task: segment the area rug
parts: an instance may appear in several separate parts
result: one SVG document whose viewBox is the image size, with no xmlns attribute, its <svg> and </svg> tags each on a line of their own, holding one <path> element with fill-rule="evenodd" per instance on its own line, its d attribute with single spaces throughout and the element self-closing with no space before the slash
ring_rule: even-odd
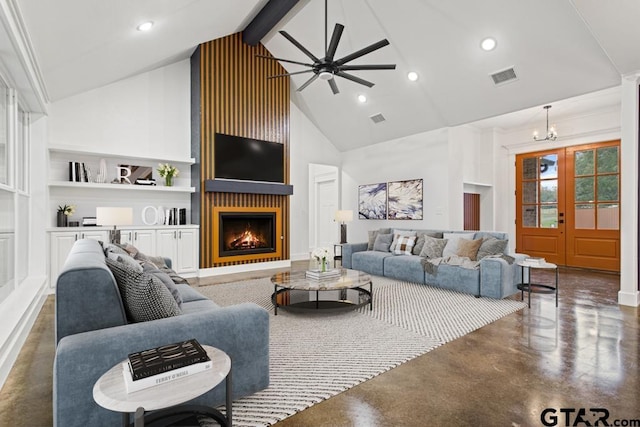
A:
<svg viewBox="0 0 640 427">
<path fill-rule="evenodd" d="M 270 297 L 274 287 L 268 278 L 202 287 L 197 290 L 223 307 L 243 302 L 254 302 L 270 312 L 270 387 L 248 397 L 233 402 L 233 422 L 235 426 L 268 426 L 357 385 L 444 344 L 525 307 L 520 301 L 483 298 L 442 289 L 373 276 L 373 311 L 367 306 L 350 312 L 334 313 L 291 313 L 281 309 L 275 317 Z M 202 422 L 206 427 L 218 424 Z"/>
</svg>

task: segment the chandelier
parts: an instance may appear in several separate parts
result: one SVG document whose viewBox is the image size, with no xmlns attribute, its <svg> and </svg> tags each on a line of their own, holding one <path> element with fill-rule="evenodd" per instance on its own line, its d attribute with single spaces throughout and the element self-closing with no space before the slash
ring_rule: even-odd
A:
<svg viewBox="0 0 640 427">
<path fill-rule="evenodd" d="M 546 111 L 546 134 L 544 138 L 539 137 L 537 131 L 534 131 L 533 136 L 534 141 L 555 141 L 557 138 L 557 131 L 553 126 L 549 128 L 549 110 L 551 107 L 551 105 L 547 105 L 543 107 Z"/>
</svg>

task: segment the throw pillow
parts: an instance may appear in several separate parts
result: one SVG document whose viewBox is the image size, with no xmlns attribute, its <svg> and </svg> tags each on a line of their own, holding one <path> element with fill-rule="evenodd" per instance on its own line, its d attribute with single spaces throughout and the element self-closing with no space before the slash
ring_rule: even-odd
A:
<svg viewBox="0 0 640 427">
<path fill-rule="evenodd" d="M 458 245 L 457 255 L 461 257 L 466 257 L 473 261 L 475 261 L 479 249 L 483 241 L 482 239 L 475 240 L 465 239 L 463 238 L 459 240 Z"/>
<path fill-rule="evenodd" d="M 109 252 L 106 257 L 114 261 L 120 262 L 126 264 L 130 268 L 138 272 L 142 272 L 143 270 L 142 266 L 135 260 L 131 257 L 127 255 L 123 255 L 114 253 L 113 252 Z"/>
<path fill-rule="evenodd" d="M 447 239 L 440 239 L 425 235 L 425 242 L 421 251 L 420 256 L 426 258 L 438 258 L 442 257 L 444 247 L 447 243 Z"/>
<path fill-rule="evenodd" d="M 147 273 L 135 271 L 129 268 L 126 264 L 106 258 L 107 265 L 115 277 L 123 302 L 128 318 L 134 322 L 141 322 L 180 315 L 182 311 L 167 288 L 159 279 L 152 275 Z"/>
<path fill-rule="evenodd" d="M 436 238 L 442 238 L 444 234 L 440 232 L 424 231 L 417 231 L 417 237 L 416 242 L 413 248 L 413 255 L 420 255 L 425 242 L 425 236 L 428 236 Z"/>
<path fill-rule="evenodd" d="M 477 259 L 480 260 L 488 256 L 493 255 L 500 255 L 504 254 L 508 244 L 508 240 L 501 240 L 494 237 L 489 237 L 491 238 L 484 239 L 482 244 L 479 249 L 477 255 Z"/>
<path fill-rule="evenodd" d="M 416 240 L 416 236 L 402 236 L 399 237 L 394 250 L 394 254 L 399 255 L 412 255 L 412 250 L 415 244 Z"/>
<path fill-rule="evenodd" d="M 367 250 L 369 251 L 373 250 L 374 245 L 376 238 L 379 233 L 379 231 L 377 230 L 371 230 L 369 231 L 368 232 L 368 243 Z"/>
<path fill-rule="evenodd" d="M 144 272 L 151 274 L 158 278 L 167 288 L 171 293 L 177 304 L 181 306 L 183 302 L 182 296 L 179 291 L 174 282 L 168 274 L 162 271 L 152 263 L 145 260 L 142 264 L 142 268 Z"/>
<path fill-rule="evenodd" d="M 123 255 L 129 255 L 126 251 L 117 245 L 110 243 L 106 243 L 102 242 L 103 249 L 106 257 L 109 253 L 113 253 Z"/>
<path fill-rule="evenodd" d="M 444 238 L 448 240 L 447 244 L 443 251 L 443 257 L 457 256 L 458 252 L 458 243 L 461 238 L 473 239 L 475 233 L 444 233 Z"/>
<path fill-rule="evenodd" d="M 390 246 L 390 250 L 392 253 L 395 249 L 397 242 L 400 237 L 407 236 L 416 236 L 416 231 L 410 230 L 404 230 L 394 229 L 393 232 L 393 238 L 392 242 Z"/>
<path fill-rule="evenodd" d="M 384 252 L 389 252 L 390 250 L 390 246 L 393 238 L 393 234 L 378 234 L 374 243 L 373 251 L 377 251 Z"/>
</svg>

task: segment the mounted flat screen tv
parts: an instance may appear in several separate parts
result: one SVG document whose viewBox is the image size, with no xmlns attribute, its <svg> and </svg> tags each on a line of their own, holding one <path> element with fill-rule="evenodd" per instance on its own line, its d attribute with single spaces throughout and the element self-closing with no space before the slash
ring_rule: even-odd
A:
<svg viewBox="0 0 640 427">
<path fill-rule="evenodd" d="M 279 143 L 247 138 L 216 133 L 214 141 L 214 178 L 219 179 L 226 179 L 284 183 L 284 145 Z"/>
</svg>

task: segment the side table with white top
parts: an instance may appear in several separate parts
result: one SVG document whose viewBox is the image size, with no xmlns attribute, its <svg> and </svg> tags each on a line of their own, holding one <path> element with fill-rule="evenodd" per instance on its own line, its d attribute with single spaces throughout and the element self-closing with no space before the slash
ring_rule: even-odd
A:
<svg viewBox="0 0 640 427">
<path fill-rule="evenodd" d="M 222 426 L 232 427 L 232 398 L 231 359 L 225 352 L 210 346 L 202 345 L 212 362 L 212 368 L 204 371 L 131 393 L 127 393 L 122 370 L 124 361 L 118 363 L 98 379 L 93 389 L 94 400 L 101 406 L 109 410 L 123 413 L 123 426 L 149 427 L 162 420 L 162 426 L 175 417 L 175 422 L 191 414 L 206 415 L 214 419 Z M 226 380 L 226 415 L 211 407 L 200 405 L 181 405 L 184 403 L 202 395 L 220 384 L 222 380 Z M 130 423 L 130 413 L 134 413 L 134 424 Z M 155 411 L 149 414 L 145 415 L 146 411 Z"/>
<path fill-rule="evenodd" d="M 558 268 L 556 264 L 546 262 L 529 262 L 525 260 L 517 262 L 518 266 L 522 267 L 521 272 L 521 282 L 516 286 L 521 292 L 521 300 L 523 300 L 524 292 L 528 292 L 528 307 L 531 308 L 531 293 L 537 293 L 548 294 L 555 293 L 556 301 L 556 308 L 558 305 Z M 531 283 L 531 269 L 555 270 L 555 285 L 548 284 L 536 283 Z M 527 281 L 525 281 L 525 269 L 527 269 Z"/>
</svg>

